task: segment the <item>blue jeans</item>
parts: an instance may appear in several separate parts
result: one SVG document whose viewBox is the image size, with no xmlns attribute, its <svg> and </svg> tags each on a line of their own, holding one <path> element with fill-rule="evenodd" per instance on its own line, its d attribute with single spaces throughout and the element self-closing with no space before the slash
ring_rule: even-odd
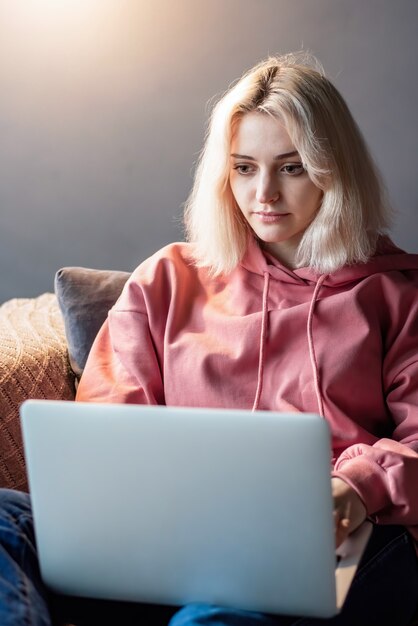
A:
<svg viewBox="0 0 418 626">
<path fill-rule="evenodd" d="M 111 602 L 60 596 L 50 592 L 42 582 L 38 565 L 29 495 L 0 488 L 0 626 L 46 626 L 68 622 L 82 626 L 104 625 L 185 626 L 319 626 L 401 626 L 409 624 L 418 603 L 418 569 L 416 555 L 408 534 L 402 526 L 376 526 L 374 530 L 342 611 L 338 616 L 328 620 L 276 616 L 203 605 L 189 605 L 182 608 Z"/>
</svg>

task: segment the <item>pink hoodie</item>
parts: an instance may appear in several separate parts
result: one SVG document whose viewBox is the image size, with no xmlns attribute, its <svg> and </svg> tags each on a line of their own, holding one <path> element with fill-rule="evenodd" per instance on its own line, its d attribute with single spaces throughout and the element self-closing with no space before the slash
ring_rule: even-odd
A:
<svg viewBox="0 0 418 626">
<path fill-rule="evenodd" d="M 367 263 L 346 267 L 328 276 L 319 276 L 307 267 L 290 271 L 252 242 L 242 262 L 228 277 L 210 278 L 206 270 L 193 265 L 189 244 L 180 243 L 169 245 L 144 262 L 135 270 L 95 341 L 78 389 L 77 401 L 136 403 L 317 412 L 328 421 L 332 432 L 334 475 L 343 478 L 355 489 L 365 503 L 368 514 L 374 522 L 406 525 L 418 541 L 418 255 L 407 254 L 382 237 L 377 254 Z"/>
</svg>

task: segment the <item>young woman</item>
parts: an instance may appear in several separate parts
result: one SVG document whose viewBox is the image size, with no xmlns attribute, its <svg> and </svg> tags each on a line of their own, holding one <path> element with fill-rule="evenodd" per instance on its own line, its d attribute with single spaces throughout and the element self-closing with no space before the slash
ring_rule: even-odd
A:
<svg viewBox="0 0 418 626">
<path fill-rule="evenodd" d="M 77 393 L 77 400 L 319 412 L 329 423 L 332 434 L 333 462 L 332 479 L 338 544 L 368 517 L 374 524 L 372 536 L 342 613 L 331 620 L 279 617 L 198 605 L 167 613 L 155 608 L 153 619 L 176 626 L 199 624 L 251 626 L 256 625 L 309 624 L 402 626 L 409 623 L 418 602 L 418 573 L 415 542 L 418 538 L 418 358 L 418 257 L 399 250 L 385 234 L 389 217 L 382 186 L 360 132 L 340 94 L 318 69 L 295 56 L 270 58 L 249 71 L 221 99 L 215 107 L 185 214 L 188 242 L 169 245 L 138 266 L 95 341 Z M 4 492 L 0 535 L 8 557 L 3 557 L 1 591 L 0 623 L 13 625 L 13 611 L 32 612 L 34 624 L 48 623 L 50 599 L 37 574 L 36 554 L 32 539 L 31 563 L 27 565 L 22 547 L 33 533 L 28 498 Z M 21 589 L 30 580 L 31 602 L 26 602 L 9 589 L 11 581 Z"/>
</svg>

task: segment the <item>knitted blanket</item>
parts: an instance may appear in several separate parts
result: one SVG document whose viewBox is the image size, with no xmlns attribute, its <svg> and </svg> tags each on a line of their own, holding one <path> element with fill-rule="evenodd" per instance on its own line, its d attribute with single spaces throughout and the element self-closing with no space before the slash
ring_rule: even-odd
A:
<svg viewBox="0 0 418 626">
<path fill-rule="evenodd" d="M 74 398 L 74 377 L 69 366 L 63 320 L 54 294 L 46 293 L 36 298 L 10 300 L 0 306 L 0 487 L 4 487 L 28 490 L 19 420 L 19 406 L 27 398 L 60 399 L 70 400 Z"/>
</svg>

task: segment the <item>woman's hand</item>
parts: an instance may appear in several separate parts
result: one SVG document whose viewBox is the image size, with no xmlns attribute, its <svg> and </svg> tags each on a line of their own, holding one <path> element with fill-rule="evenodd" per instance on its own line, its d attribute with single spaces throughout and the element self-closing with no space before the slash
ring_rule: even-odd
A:
<svg viewBox="0 0 418 626">
<path fill-rule="evenodd" d="M 347 537 L 351 533 L 360 526 L 367 516 L 366 508 L 358 495 L 350 485 L 340 478 L 334 476 L 331 480 L 332 489 L 332 493 L 334 501 L 334 514 L 335 524 L 336 544 L 337 548 Z"/>
</svg>

